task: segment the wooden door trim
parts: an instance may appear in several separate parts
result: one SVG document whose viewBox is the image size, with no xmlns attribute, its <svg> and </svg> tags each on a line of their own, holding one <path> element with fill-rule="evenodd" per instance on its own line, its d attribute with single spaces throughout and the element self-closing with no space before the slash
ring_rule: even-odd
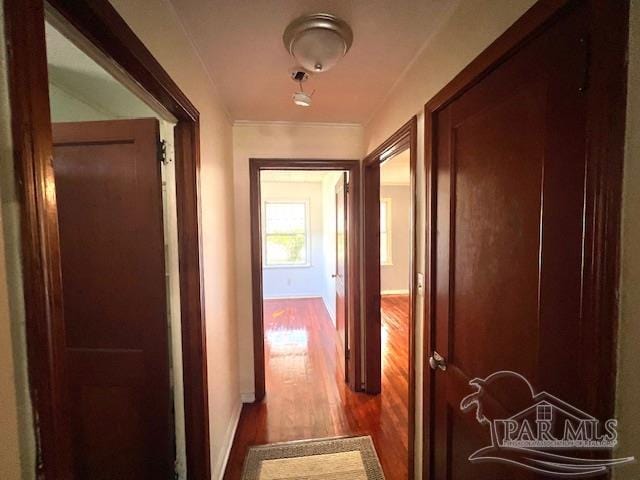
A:
<svg viewBox="0 0 640 480">
<path fill-rule="evenodd" d="M 344 337 L 339 338 L 342 343 L 342 349 L 345 356 L 345 364 L 349 365 L 349 358 L 347 355 L 347 350 L 349 346 L 348 302 L 350 298 L 349 283 L 343 281 L 343 295 L 345 304 L 344 325 Z M 343 212 L 342 218 L 343 224 L 343 230 L 346 230 L 349 222 L 348 214 L 350 210 L 346 203 L 348 200 L 348 174 L 343 172 L 340 186 L 343 196 L 342 206 Z M 335 220 L 335 247 L 336 251 L 335 266 L 335 271 L 336 285 L 338 280 L 339 264 L 338 253 L 339 249 L 338 236 L 338 204 L 338 190 L 337 185 L 334 186 Z M 340 336 L 338 321 L 338 289 L 336 286 L 335 291 L 335 303 L 336 307 L 335 320 L 336 329 Z M 348 254 L 349 244 L 345 245 L 345 241 L 350 239 L 346 235 L 341 244 L 346 256 Z M 347 279 L 348 281 L 350 270 L 348 264 L 349 255 L 347 261 L 343 266 L 343 270 L 347 272 Z M 348 368 L 345 368 L 344 375 L 344 380 L 348 383 L 350 379 Z"/>
<path fill-rule="evenodd" d="M 379 234 L 379 169 L 383 160 L 408 148 L 410 152 L 410 189 L 411 203 L 410 226 L 411 247 L 409 251 L 410 272 L 409 287 L 409 348 L 408 436 L 409 443 L 408 452 L 408 464 L 409 478 L 413 478 L 414 468 L 415 422 L 415 393 L 416 389 L 415 372 L 415 331 L 416 305 L 415 284 L 417 273 L 417 241 L 416 214 L 417 198 L 416 177 L 417 155 L 417 115 L 413 117 L 363 160 L 363 239 L 376 238 Z M 381 322 L 380 299 L 380 253 L 379 242 L 363 242 L 364 272 L 364 326 L 365 392 L 375 394 L 381 392 L 381 348 L 379 328 Z"/>
<path fill-rule="evenodd" d="M 618 308 L 617 295 L 619 279 L 622 182 L 622 168 L 624 157 L 627 70 L 628 2 L 612 2 L 608 0 L 539 0 L 521 17 L 429 101 L 425 104 L 424 145 L 424 169 L 426 181 L 425 274 L 423 385 L 423 478 L 433 478 L 433 371 L 429 368 L 428 359 L 433 349 L 434 296 L 436 219 L 435 181 L 436 149 L 435 115 L 476 84 L 577 5 L 586 3 L 589 10 L 589 35 L 590 67 L 587 73 L 587 134 L 589 139 L 587 151 L 590 164 L 587 174 L 588 194 L 585 200 L 586 222 L 592 234 L 586 241 L 589 261 L 585 276 L 585 293 L 584 314 L 592 324 L 587 341 L 594 351 L 595 362 L 590 362 L 591 376 L 590 403 L 597 418 L 611 418 L 614 412 L 616 367 L 616 343 Z"/>
<path fill-rule="evenodd" d="M 65 410 L 67 380 L 63 356 L 64 336 L 58 223 L 52 163 L 52 142 L 49 104 L 43 0 L 4 0 L 12 126 L 17 186 L 21 210 L 21 232 L 31 400 L 38 419 L 36 431 L 39 453 L 37 461 L 38 479 L 73 478 L 68 414 Z M 103 53 L 117 64 L 178 119 L 175 132 L 179 259 L 186 433 L 187 468 L 193 478 L 204 479 L 211 476 L 209 437 L 208 395 L 201 264 L 200 206 L 199 177 L 200 171 L 199 112 L 107 0 L 52 0 L 48 3 Z"/>
<path fill-rule="evenodd" d="M 360 259 L 359 252 L 360 230 L 360 162 L 356 160 L 277 159 L 276 159 L 257 159 L 253 158 L 249 160 L 250 179 L 251 268 L 252 278 L 252 312 L 254 367 L 255 401 L 260 403 L 266 394 L 265 375 L 263 305 L 261 212 L 260 170 L 344 170 L 349 172 L 349 221 L 347 227 L 349 231 L 349 252 L 347 289 L 349 293 L 348 303 L 351 307 L 352 315 L 347 314 L 348 342 L 351 355 L 348 374 L 350 387 L 355 391 L 360 390 L 361 363 L 360 358 Z"/>
</svg>

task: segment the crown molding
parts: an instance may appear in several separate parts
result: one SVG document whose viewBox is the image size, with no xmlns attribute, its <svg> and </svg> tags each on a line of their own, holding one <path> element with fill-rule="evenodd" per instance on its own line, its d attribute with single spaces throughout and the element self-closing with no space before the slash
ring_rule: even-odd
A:
<svg viewBox="0 0 640 480">
<path fill-rule="evenodd" d="M 352 123 L 324 122 L 308 122 L 286 121 L 263 121 L 241 120 L 236 120 L 232 123 L 234 127 L 262 127 L 266 126 L 271 127 L 323 127 L 334 128 L 338 127 L 345 128 L 364 128 L 364 124 Z"/>
</svg>

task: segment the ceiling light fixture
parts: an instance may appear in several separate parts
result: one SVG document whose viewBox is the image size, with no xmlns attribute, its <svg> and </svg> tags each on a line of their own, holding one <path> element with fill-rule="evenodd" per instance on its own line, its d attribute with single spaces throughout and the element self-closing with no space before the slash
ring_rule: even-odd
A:
<svg viewBox="0 0 640 480">
<path fill-rule="evenodd" d="M 353 34 L 349 25 L 344 21 L 332 15 L 320 13 L 300 17 L 292 22 L 286 29 L 283 36 L 284 45 L 287 50 L 300 64 L 306 70 L 310 72 L 324 72 L 332 68 L 349 50 L 353 41 Z"/>
</svg>

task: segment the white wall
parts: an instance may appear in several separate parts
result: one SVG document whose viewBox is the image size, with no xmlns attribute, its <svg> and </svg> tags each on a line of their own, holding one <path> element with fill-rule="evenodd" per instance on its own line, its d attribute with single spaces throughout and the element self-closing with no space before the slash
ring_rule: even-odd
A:
<svg viewBox="0 0 640 480">
<path fill-rule="evenodd" d="M 336 273 L 336 192 L 335 188 L 337 183 L 345 172 L 331 172 L 324 177 L 322 183 L 323 209 L 323 240 L 324 258 L 323 281 L 323 299 L 332 322 L 336 325 L 336 302 L 335 279 L 331 276 Z"/>
<path fill-rule="evenodd" d="M 250 231 L 249 186 L 249 158 L 343 159 L 361 159 L 363 155 L 363 127 L 352 125 L 272 123 L 238 122 L 233 126 L 233 139 L 234 175 L 233 182 L 235 201 L 236 273 L 237 316 L 239 349 L 238 358 L 241 392 L 247 401 L 254 395 L 253 344 L 251 294 Z"/>
<path fill-rule="evenodd" d="M 324 291 L 323 210 L 322 186 L 321 182 L 261 182 L 261 197 L 264 213 L 264 203 L 268 201 L 308 201 L 308 220 L 309 234 L 307 239 L 309 243 L 310 265 L 306 266 L 284 267 L 263 267 L 263 298 L 321 297 Z"/>
<path fill-rule="evenodd" d="M 424 126 L 423 109 L 426 102 L 431 98 L 491 43 L 511 25 L 533 4 L 535 0 L 476 0 L 472 1 L 456 0 L 453 4 L 450 15 L 446 17 L 396 84 L 383 103 L 365 126 L 365 139 L 366 151 L 370 152 L 413 116 L 418 115 L 418 144 L 417 166 L 423 165 Z M 416 419 L 415 438 L 416 478 L 422 478 L 422 404 L 423 374 L 422 369 L 424 352 L 422 343 L 423 333 L 423 297 L 416 296 L 416 342 L 415 346 L 416 384 Z M 425 192 L 424 188 L 425 182 L 423 169 L 418 167 L 416 180 L 418 203 L 416 211 L 418 238 L 416 263 L 418 272 L 424 273 L 424 236 L 425 214 L 424 204 Z"/>
<path fill-rule="evenodd" d="M 149 107 L 131 93 L 127 95 L 127 101 L 115 103 L 106 108 L 103 104 L 104 96 L 108 96 L 108 92 L 102 92 L 102 99 L 88 99 L 74 91 L 72 86 L 62 86 L 50 80 L 49 85 L 49 96 L 52 122 L 95 121 L 123 118 L 139 118 L 160 117 Z M 119 88 L 112 88 L 111 91 L 117 91 L 121 96 L 125 96 L 120 90 L 126 88 L 123 86 Z"/>
<path fill-rule="evenodd" d="M 409 185 L 380 185 L 380 199 L 391 198 L 391 265 L 381 265 L 381 294 L 409 294 L 410 270 L 409 266 L 411 242 L 410 233 L 411 198 Z M 385 174 L 383 168 L 381 175 Z"/>
<path fill-rule="evenodd" d="M 89 121 L 108 120 L 116 117 L 105 112 L 98 110 L 95 106 L 80 100 L 72 94 L 50 82 L 49 87 L 51 118 L 53 122 Z"/>
</svg>

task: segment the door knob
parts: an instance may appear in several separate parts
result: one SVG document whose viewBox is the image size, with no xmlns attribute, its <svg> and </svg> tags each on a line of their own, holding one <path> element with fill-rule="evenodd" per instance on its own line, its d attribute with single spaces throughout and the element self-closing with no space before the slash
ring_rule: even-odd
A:
<svg viewBox="0 0 640 480">
<path fill-rule="evenodd" d="M 447 367 L 446 361 L 438 352 L 434 351 L 432 356 L 429 357 L 429 366 L 434 370 L 439 369 L 443 371 L 445 371 Z"/>
</svg>

